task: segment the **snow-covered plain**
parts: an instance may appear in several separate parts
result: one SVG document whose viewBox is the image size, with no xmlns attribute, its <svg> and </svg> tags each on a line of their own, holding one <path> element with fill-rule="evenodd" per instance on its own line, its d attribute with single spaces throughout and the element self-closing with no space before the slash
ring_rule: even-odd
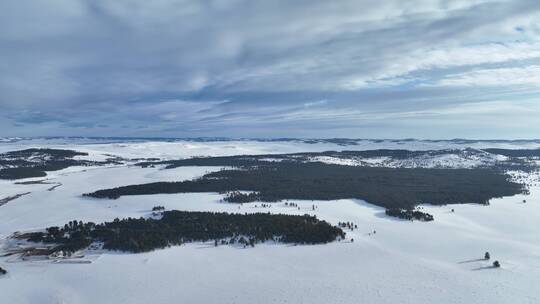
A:
<svg viewBox="0 0 540 304">
<path fill-rule="evenodd" d="M 248 249 L 199 243 L 139 254 L 104 252 L 88 252 L 85 258 L 91 264 L 55 264 L 50 261 L 22 262 L 10 257 L 0 257 L 0 266 L 8 270 L 8 275 L 0 278 L 1 303 L 329 303 L 540 303 L 540 230 L 537 222 L 540 217 L 540 187 L 532 186 L 530 194 L 492 200 L 489 206 L 471 205 L 421 206 L 435 216 L 435 221 L 426 223 L 397 220 L 384 215 L 383 209 L 359 200 L 319 201 L 297 201 L 301 211 L 276 202 L 269 208 L 262 208 L 258 203 L 239 205 L 220 202 L 222 196 L 216 193 L 129 196 L 114 200 L 100 200 L 80 197 L 82 193 L 116 186 L 154 181 L 190 179 L 220 168 L 204 167 L 186 167 L 169 170 L 126 166 L 71 168 L 49 174 L 50 181 L 63 184 L 53 191 L 46 191 L 51 186 L 42 184 L 18 185 L 10 181 L 0 181 L 0 198 L 27 191 L 32 192 L 0 207 L 0 246 L 13 232 L 39 229 L 53 225 L 61 225 L 73 219 L 98 222 L 116 218 L 148 216 L 153 205 L 164 205 L 167 209 L 238 212 L 309 213 L 332 223 L 351 221 L 358 225 L 358 229 L 346 234 L 355 241 L 337 242 L 325 245 L 295 246 L 276 244 L 264 244 Z M 363 147 L 281 142 L 140 142 L 136 143 L 41 145 L 89 152 L 96 157 L 108 154 L 129 158 L 149 157 L 176 158 L 198 155 L 225 155 L 282 153 L 333 150 L 355 150 Z M 486 250 L 503 265 L 500 269 L 490 268 L 491 263 L 481 259 Z M 0 144 L 2 151 L 15 150 L 11 142 L 8 149 Z M 35 147 L 34 143 L 17 148 Z M 316 212 L 311 209 L 312 204 L 318 205 Z"/>
<path fill-rule="evenodd" d="M 75 138 L 0 138 L 0 153 L 8 151 L 33 147 L 66 148 L 76 148 L 80 151 L 100 156 L 104 153 L 114 154 L 132 158 L 143 157 L 178 158 L 184 156 L 216 156 L 250 154 L 268 154 L 304 152 L 338 151 L 345 150 L 401 149 L 412 150 L 433 150 L 470 148 L 479 149 L 485 148 L 524 149 L 533 149 L 540 148 L 540 140 L 517 140 L 513 141 L 487 140 L 472 141 L 464 140 L 443 140 L 439 141 L 406 139 L 402 140 L 385 140 L 361 139 L 344 141 L 340 144 L 327 140 L 319 140 L 314 143 L 310 140 L 269 141 L 259 140 L 214 140 L 210 141 L 198 140 L 171 140 L 151 141 L 140 139 Z"/>
</svg>

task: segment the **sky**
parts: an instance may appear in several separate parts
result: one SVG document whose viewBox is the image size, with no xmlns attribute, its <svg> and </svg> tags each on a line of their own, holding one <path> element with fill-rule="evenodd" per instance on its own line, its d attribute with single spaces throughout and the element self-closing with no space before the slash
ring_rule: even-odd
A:
<svg viewBox="0 0 540 304">
<path fill-rule="evenodd" d="M 1 0 L 0 5 L 0 136 L 15 136 L 248 137 L 274 138 L 281 137 L 414 138 L 438 139 L 461 138 L 496 139 L 540 139 L 540 1 L 536 0 L 376 0 L 337 1 L 315 0 L 191 0 L 114 0 Z"/>
</svg>

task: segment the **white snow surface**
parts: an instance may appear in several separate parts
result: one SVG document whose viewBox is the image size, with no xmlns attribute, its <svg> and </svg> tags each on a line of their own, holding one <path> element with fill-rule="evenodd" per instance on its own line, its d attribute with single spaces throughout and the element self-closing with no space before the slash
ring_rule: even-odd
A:
<svg viewBox="0 0 540 304">
<path fill-rule="evenodd" d="M 161 140 L 119 140 L 72 138 L 60 138 L 52 139 L 42 138 L 16 139 L 10 138 L 0 138 L 0 153 L 20 149 L 46 147 L 50 148 L 73 149 L 95 155 L 109 154 L 132 158 L 144 157 L 173 158 L 196 156 L 220 156 L 246 154 L 276 154 L 302 152 L 338 151 L 347 150 L 399 149 L 412 150 L 432 150 L 472 148 L 476 149 L 489 148 L 522 149 L 533 149 L 540 148 L 540 140 L 504 141 L 456 141 L 400 140 L 371 140 L 365 139 L 353 140 L 346 144 L 338 144 L 325 141 L 313 143 L 309 143 L 304 140 L 280 141 L 236 140 L 197 141 L 191 140 L 177 140 L 171 141 Z"/>
<path fill-rule="evenodd" d="M 33 139 L 4 143 L 0 143 L 0 153 L 29 148 L 38 148 L 42 147 L 64 149 L 70 149 L 88 153 L 88 156 L 76 156 L 75 159 L 101 161 L 116 157 L 127 159 L 157 158 L 163 160 L 182 159 L 196 156 L 203 157 L 218 156 L 297 153 L 304 152 L 343 151 L 356 151 L 380 149 L 402 149 L 414 151 L 443 150 L 449 150 L 447 154 L 431 155 L 427 154 L 405 159 L 399 159 L 388 157 L 373 157 L 369 158 L 355 157 L 341 158 L 329 156 L 320 156 L 312 157 L 309 161 L 355 166 L 361 166 L 422 168 L 472 168 L 482 166 L 492 166 L 498 162 L 506 160 L 505 156 L 486 153 L 477 149 L 486 148 L 529 149 L 540 148 L 540 141 L 503 141 L 489 141 L 467 142 L 407 140 L 402 141 L 388 140 L 375 141 L 371 140 L 358 140 L 351 144 L 339 144 L 327 142 L 308 143 L 300 140 L 292 141 L 260 141 L 238 140 L 216 141 L 193 141 L 187 140 L 165 141 L 120 141 L 109 143 L 101 143 L 95 140 L 88 143 L 79 143 L 66 140 L 59 142 L 60 140 Z M 260 160 L 271 162 L 282 161 L 280 158 L 267 157 Z M 456 154 L 455 150 L 461 151 Z"/>
<path fill-rule="evenodd" d="M 388 157 L 359 157 L 355 156 L 346 158 L 327 156 L 316 156 L 309 159 L 310 162 L 319 162 L 333 164 L 352 166 L 387 167 L 392 168 L 448 168 L 452 169 L 457 168 L 464 168 L 468 169 L 472 168 L 488 166 L 493 166 L 502 161 L 508 158 L 501 155 L 491 154 L 478 150 L 472 150 L 475 152 L 471 154 L 471 149 L 460 149 L 458 153 L 454 151 L 450 151 L 446 154 L 434 155 L 425 154 L 418 156 L 403 159 Z"/>
<path fill-rule="evenodd" d="M 123 166 L 71 168 L 50 174 L 47 178 L 63 185 L 49 192 L 50 185 L 17 185 L 10 181 L 0 181 L 0 198 L 28 191 L 32 193 L 0 206 L 0 246 L 6 245 L 6 238 L 16 231 L 28 231 L 62 224 L 74 219 L 93 222 L 109 221 L 115 218 L 148 216 L 155 204 L 178 210 L 312 214 L 333 224 L 352 220 L 359 228 L 346 234 L 355 241 L 337 242 L 324 245 L 295 246 L 279 244 L 262 244 L 250 249 L 199 243 L 139 254 L 93 251 L 85 252 L 84 260 L 92 263 L 55 264 L 50 261 L 21 262 L 11 257 L 0 257 L 0 266 L 8 270 L 8 274 L 0 278 L 1 303 L 17 304 L 50 303 L 90 304 L 99 303 L 406 303 L 540 303 L 540 230 L 537 222 L 540 217 L 540 186 L 531 186 L 531 194 L 491 200 L 490 205 L 421 206 L 436 218 L 433 222 L 409 222 L 386 217 L 383 209 L 359 200 L 315 201 L 295 201 L 302 210 L 288 207 L 283 203 L 275 203 L 269 208 L 261 208 L 259 203 L 238 205 L 219 202 L 223 196 L 216 193 L 205 193 L 129 196 L 115 200 L 83 198 L 80 194 L 104 188 L 155 181 L 192 179 L 218 167 L 186 167 L 169 170 Z M 82 145 L 62 145 L 58 147 L 133 158 L 140 157 L 180 158 L 196 155 L 225 155 L 300 152 L 335 149 L 326 144 L 318 145 L 282 143 L 241 142 L 201 143 L 162 143 L 145 143 Z M 490 267 L 492 260 L 500 260 L 502 267 L 496 270 Z M 485 251 L 491 252 L 491 262 L 481 260 Z M 318 205 L 316 211 L 311 210 L 312 204 Z"/>
</svg>

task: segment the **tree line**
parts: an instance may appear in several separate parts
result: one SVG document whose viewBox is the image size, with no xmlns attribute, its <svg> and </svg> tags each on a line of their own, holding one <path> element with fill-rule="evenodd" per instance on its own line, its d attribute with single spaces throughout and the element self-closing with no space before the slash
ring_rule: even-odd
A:
<svg viewBox="0 0 540 304">
<path fill-rule="evenodd" d="M 361 199 L 386 208 L 412 209 L 419 204 L 432 204 L 436 205 L 472 203 L 479 204 L 487 204 L 490 199 L 522 193 L 526 190 L 523 185 L 510 181 L 507 175 L 497 170 L 489 169 L 444 169 L 359 167 L 314 163 L 267 162 L 256 166 L 246 166 L 241 169 L 227 169 L 207 174 L 200 178 L 194 180 L 178 182 L 159 182 L 106 189 L 86 194 L 91 197 L 116 199 L 124 195 L 134 195 L 168 193 L 209 192 L 231 193 L 225 199 L 231 202 L 247 202 L 255 200 L 273 202 L 289 199 L 312 200 L 330 200 L 354 198 Z M 241 194 L 238 190 L 254 191 L 250 194 Z"/>
<path fill-rule="evenodd" d="M 112 163 L 117 163 L 117 161 L 110 159 L 103 162 L 74 159 L 75 156 L 87 156 L 87 153 L 70 150 L 56 149 L 37 149 L 33 148 L 29 149 L 8 152 L 0 154 L 0 179 L 7 179 L 11 180 L 35 177 L 45 177 L 47 171 L 58 171 L 73 166 L 83 166 L 102 165 Z"/>
<path fill-rule="evenodd" d="M 392 208 L 385 211 L 386 215 L 403 219 L 408 220 L 432 221 L 434 220 L 433 215 L 432 215 L 428 213 L 417 210 L 405 210 L 397 208 Z"/>
<path fill-rule="evenodd" d="M 86 223 L 74 220 L 61 227 L 49 227 L 43 232 L 34 232 L 19 236 L 31 242 L 40 242 L 57 245 L 49 252 L 72 252 L 86 248 L 93 242 L 102 242 L 104 249 L 132 252 L 144 252 L 175 245 L 200 241 L 214 241 L 216 245 L 221 244 L 240 244 L 246 246 L 253 246 L 258 243 L 270 241 L 299 244 L 319 244 L 345 238 L 345 233 L 341 228 L 333 226 L 326 222 L 309 215 L 293 215 L 262 213 L 247 214 L 235 214 L 208 212 L 164 211 L 160 219 L 146 218 L 130 218 L 97 224 L 90 222 Z"/>
</svg>

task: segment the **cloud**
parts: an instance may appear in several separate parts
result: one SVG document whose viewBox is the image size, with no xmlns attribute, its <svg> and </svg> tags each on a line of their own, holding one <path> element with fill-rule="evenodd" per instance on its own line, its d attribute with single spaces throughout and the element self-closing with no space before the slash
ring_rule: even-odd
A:
<svg viewBox="0 0 540 304">
<path fill-rule="evenodd" d="M 536 0 L 488 0 L 466 1 L 430 0 L 398 1 L 346 0 L 337 2 L 327 1 L 170 0 L 144 1 L 135 0 L 101 1 L 80 0 L 62 1 L 35 0 L 25 1 L 6 0 L 0 3 L 0 123 L 7 134 L 32 133 L 36 135 L 77 135 L 81 132 L 98 135 L 104 132 L 119 135 L 171 136 L 214 135 L 272 136 L 272 129 L 299 135 L 310 134 L 315 127 L 325 129 L 332 136 L 350 136 L 374 123 L 383 131 L 399 125 L 399 135 L 414 137 L 416 123 L 406 127 L 413 117 L 422 119 L 447 107 L 463 108 L 470 104 L 498 101 L 505 103 L 520 103 L 536 94 L 540 61 L 540 5 Z M 440 136 L 460 137 L 456 130 L 440 128 Z M 447 112 L 452 121 L 459 119 Z"/>
<path fill-rule="evenodd" d="M 503 68 L 481 69 L 457 74 L 449 75 L 439 81 L 436 85 L 443 86 L 525 86 L 540 87 L 540 65 L 531 65 L 524 67 Z"/>
</svg>

